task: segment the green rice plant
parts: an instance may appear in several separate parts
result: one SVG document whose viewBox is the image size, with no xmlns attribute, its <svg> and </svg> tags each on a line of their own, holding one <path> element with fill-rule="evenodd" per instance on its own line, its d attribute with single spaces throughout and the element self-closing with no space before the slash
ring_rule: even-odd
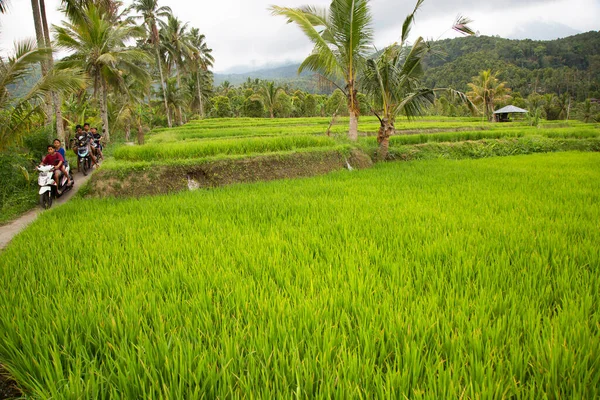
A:
<svg viewBox="0 0 600 400">
<path fill-rule="evenodd" d="M 232 139 L 161 144 L 149 144 L 141 146 L 125 146 L 117 149 L 114 153 L 115 159 L 129 161 L 143 161 L 199 158 L 223 154 L 246 154 L 272 152 L 312 147 L 321 147 L 332 146 L 337 143 L 332 138 L 315 136 L 290 136 L 288 137 L 246 138 L 238 140 Z"/>
<path fill-rule="evenodd" d="M 0 360 L 28 396 L 34 398 L 314 398 L 540 398 L 591 399 L 600 397 L 600 290 L 600 229 L 600 153 L 563 153 L 473 160 L 438 160 L 379 164 L 370 170 L 344 171 L 320 177 L 264 183 L 132 200 L 75 200 L 43 214 L 0 255 Z M 84 235 L 72 215 L 95 215 L 94 232 Z M 46 239 L 57 231 L 58 239 Z"/>
</svg>

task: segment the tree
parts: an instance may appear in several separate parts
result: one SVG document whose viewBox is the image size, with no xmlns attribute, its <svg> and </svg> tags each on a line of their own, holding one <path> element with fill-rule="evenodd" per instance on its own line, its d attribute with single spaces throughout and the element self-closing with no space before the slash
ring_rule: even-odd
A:
<svg viewBox="0 0 600 400">
<path fill-rule="evenodd" d="M 94 86 L 94 95 L 100 106 L 100 111 L 106 140 L 110 140 L 110 133 L 108 115 L 108 103 L 107 99 L 109 83 L 117 87 L 121 90 L 126 91 L 123 76 L 128 75 L 142 80 L 147 79 L 148 74 L 140 64 L 149 60 L 147 54 L 141 50 L 126 47 L 126 42 L 144 34 L 141 28 L 132 24 L 129 20 L 115 22 L 105 18 L 106 12 L 94 5 L 90 5 L 86 10 L 86 18 L 64 22 L 62 27 L 55 27 L 57 46 L 72 53 L 57 63 L 57 67 L 64 68 L 70 68 L 76 66 L 83 66 Z"/>
<path fill-rule="evenodd" d="M 218 118 L 224 118 L 231 117 L 232 115 L 231 107 L 229 98 L 225 96 L 217 96 L 213 98 L 213 115 Z"/>
<path fill-rule="evenodd" d="M 49 58 L 49 49 L 39 49 L 34 42 L 25 41 L 15 44 L 15 55 L 7 58 L 0 58 L 0 150 L 4 150 L 11 143 L 20 138 L 22 134 L 26 133 L 28 124 L 43 114 L 42 106 L 48 94 L 54 91 L 67 93 L 83 88 L 85 83 L 82 71 L 77 69 L 59 70 L 54 70 L 38 79 L 30 90 L 23 96 L 19 98 L 13 97 L 7 88 L 19 84 L 25 80 L 29 80 L 37 76 L 35 65 Z"/>
<path fill-rule="evenodd" d="M 204 102 L 203 98 L 205 97 L 203 88 L 205 88 L 206 76 L 209 68 L 213 66 L 214 60 L 212 53 L 212 49 L 209 49 L 205 41 L 205 36 L 196 28 L 192 28 L 189 35 L 189 41 L 191 49 L 191 61 L 193 74 L 196 82 L 198 104 L 199 110 L 199 115 L 203 118 L 205 113 L 204 108 Z"/>
<path fill-rule="evenodd" d="M 245 117 L 258 118 L 262 118 L 264 115 L 265 108 L 262 102 L 262 98 L 259 96 L 252 96 L 244 100 L 243 109 Z"/>
<path fill-rule="evenodd" d="M 279 87 L 276 87 L 273 81 L 264 81 L 259 90 L 259 92 L 262 97 L 264 106 L 269 111 L 270 118 L 274 118 L 274 111 L 277 100 L 277 96 L 283 89 Z"/>
<path fill-rule="evenodd" d="M 188 41 L 187 24 L 183 24 L 181 20 L 169 13 L 166 22 L 160 21 L 161 28 L 160 32 L 161 44 L 165 51 L 167 58 L 167 65 L 175 67 L 176 71 L 177 85 L 178 90 L 182 89 L 181 75 L 184 68 L 184 59 L 192 53 L 191 45 Z M 183 125 L 183 119 L 182 104 L 178 104 L 178 125 Z"/>
<path fill-rule="evenodd" d="M 293 109 L 293 105 L 292 98 L 288 95 L 282 90 L 277 94 L 275 103 L 273 109 L 274 114 L 279 118 L 288 118 L 292 115 Z M 303 103 L 300 99 L 294 96 L 298 103 Z"/>
<path fill-rule="evenodd" d="M 160 39 L 157 24 L 158 17 L 165 17 L 171 14 L 172 12 L 170 8 L 165 6 L 159 7 L 158 4 L 158 0 L 135 0 L 131 8 L 140 13 L 146 27 L 148 40 L 154 48 L 157 67 L 159 71 L 160 78 L 163 95 L 165 111 L 167 116 L 167 121 L 168 127 L 172 127 L 172 123 L 170 117 L 169 108 L 166 102 L 167 97 L 166 88 L 166 83 L 162 67 L 162 63 L 160 55 Z"/>
<path fill-rule="evenodd" d="M 431 50 L 431 45 L 419 36 L 411 46 L 406 43 L 414 22 L 416 13 L 424 1 L 418 0 L 412 13 L 407 16 L 403 25 L 400 43 L 395 43 L 385 48 L 377 58 L 368 60 L 363 79 L 363 88 L 374 97 L 376 106 L 380 109 L 381 116 L 373 109 L 380 122 L 378 137 L 379 148 L 378 153 L 380 159 L 384 159 L 388 156 L 389 138 L 395 131 L 395 119 L 401 113 L 405 114 L 409 119 L 422 114 L 426 107 L 434 104 L 436 90 L 442 90 L 450 92 L 454 96 L 458 96 L 466 101 L 466 96 L 462 93 L 447 89 L 431 89 L 423 86 L 422 81 L 424 74 L 423 62 L 425 57 Z M 452 27 L 456 30 L 468 34 L 473 32 L 468 27 L 469 20 L 459 16 Z"/>
<path fill-rule="evenodd" d="M 484 115 L 488 121 L 492 120 L 495 104 L 498 102 L 505 101 L 510 98 L 510 89 L 506 86 L 506 82 L 500 82 L 497 77 L 499 71 L 493 72 L 488 69 L 479 73 L 479 75 L 472 78 L 472 82 L 467 85 L 472 89 L 467 94 L 467 95 L 475 105 L 482 105 Z"/>
<path fill-rule="evenodd" d="M 321 74 L 332 82 L 342 79 L 345 85 L 344 91 L 347 101 L 347 108 L 350 116 L 349 131 L 349 139 L 356 141 L 358 136 L 358 126 L 359 106 L 357 98 L 357 77 L 365 62 L 365 56 L 370 49 L 373 34 L 368 0 L 332 0 L 328 10 L 310 6 L 305 6 L 298 8 L 291 8 L 275 6 L 271 7 L 272 14 L 286 17 L 288 21 L 297 24 L 308 38 L 314 45 L 312 53 L 304 60 L 299 69 L 299 73 L 306 69 L 312 70 Z"/>
</svg>

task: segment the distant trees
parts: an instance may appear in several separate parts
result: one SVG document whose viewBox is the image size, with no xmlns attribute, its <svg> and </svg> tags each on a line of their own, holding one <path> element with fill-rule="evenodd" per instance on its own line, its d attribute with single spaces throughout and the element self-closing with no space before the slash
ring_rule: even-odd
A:
<svg viewBox="0 0 600 400">
<path fill-rule="evenodd" d="M 498 71 L 494 72 L 490 70 L 480 71 L 478 75 L 472 78 L 472 82 L 468 84 L 469 88 L 471 89 L 467 94 L 473 103 L 482 106 L 482 113 L 489 122 L 492 119 L 495 105 L 499 102 L 505 101 L 510 98 L 510 88 L 506 87 L 506 82 L 500 82 L 498 78 Z"/>
</svg>

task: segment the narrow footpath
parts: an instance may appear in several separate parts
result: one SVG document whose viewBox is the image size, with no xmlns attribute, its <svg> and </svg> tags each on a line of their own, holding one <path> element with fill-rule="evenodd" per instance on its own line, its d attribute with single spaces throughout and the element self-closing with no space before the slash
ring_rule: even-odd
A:
<svg viewBox="0 0 600 400">
<path fill-rule="evenodd" d="M 16 235 L 26 228 L 28 225 L 36 219 L 38 215 L 44 211 L 39 206 L 29 211 L 13 221 L 0 227 L 0 252 L 4 249 Z M 78 172 L 74 174 L 75 185 L 73 189 L 60 198 L 53 201 L 52 208 L 59 206 L 70 200 L 87 181 L 90 178 L 94 171 L 86 176 Z"/>
</svg>

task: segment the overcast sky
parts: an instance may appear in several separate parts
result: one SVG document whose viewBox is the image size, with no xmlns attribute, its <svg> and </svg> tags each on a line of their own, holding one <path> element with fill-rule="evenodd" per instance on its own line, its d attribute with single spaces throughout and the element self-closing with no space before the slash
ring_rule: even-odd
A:
<svg viewBox="0 0 600 400">
<path fill-rule="evenodd" d="M 253 67 L 273 66 L 301 60 L 308 55 L 312 47 L 297 27 L 286 24 L 284 18 L 271 16 L 267 8 L 272 4 L 292 7 L 308 4 L 327 7 L 331 0 L 222 0 L 210 1 L 188 0 L 162 0 L 159 4 L 170 6 L 177 17 L 200 29 L 204 33 L 216 59 L 215 72 L 248 70 Z M 417 17 L 413 36 L 421 35 L 431 39 L 454 37 L 454 33 L 448 30 L 458 13 L 474 19 L 472 27 L 483 35 L 496 35 L 509 38 L 553 39 L 587 31 L 600 29 L 600 0 L 506 0 L 492 1 L 470 0 L 426 0 Z M 371 0 L 376 46 L 382 47 L 393 42 L 399 37 L 403 20 L 414 6 L 415 0 Z M 12 43 L 16 40 L 35 36 L 30 0 L 11 0 L 8 13 L 0 16 L 0 52 L 5 55 L 12 47 Z M 60 0 L 45 0 L 50 24 L 59 24 L 63 16 L 57 10 Z M 130 4 L 132 0 L 125 0 L 125 4 Z"/>
</svg>

